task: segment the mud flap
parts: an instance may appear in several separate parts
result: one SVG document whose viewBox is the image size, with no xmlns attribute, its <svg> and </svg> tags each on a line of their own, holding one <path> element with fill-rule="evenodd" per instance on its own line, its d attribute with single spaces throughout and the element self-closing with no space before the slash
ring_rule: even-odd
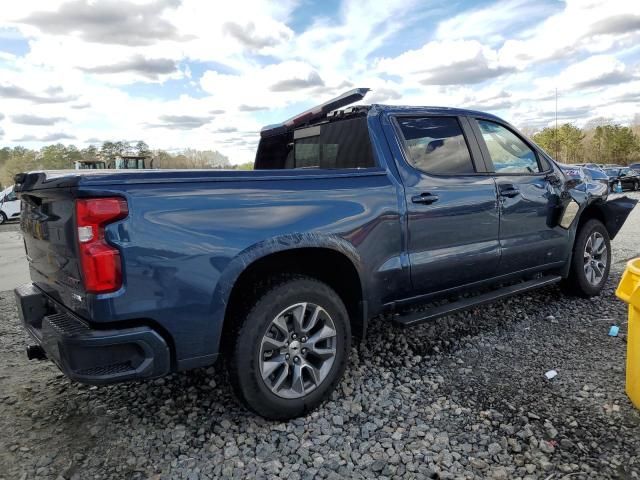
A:
<svg viewBox="0 0 640 480">
<path fill-rule="evenodd" d="M 623 225 L 630 213 L 639 201 L 624 196 L 624 197 L 614 199 L 606 202 L 600 207 L 606 219 L 605 224 L 611 240 L 615 237 Z"/>
</svg>

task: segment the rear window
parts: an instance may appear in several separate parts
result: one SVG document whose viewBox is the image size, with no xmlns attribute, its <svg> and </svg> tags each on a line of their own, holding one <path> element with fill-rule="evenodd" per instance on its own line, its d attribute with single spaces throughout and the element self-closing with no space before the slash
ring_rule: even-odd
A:
<svg viewBox="0 0 640 480">
<path fill-rule="evenodd" d="M 257 153 L 255 165 L 255 169 L 326 169 L 370 168 L 376 166 L 372 152 L 366 117 L 356 117 L 299 129 L 295 131 L 262 139 Z"/>
</svg>

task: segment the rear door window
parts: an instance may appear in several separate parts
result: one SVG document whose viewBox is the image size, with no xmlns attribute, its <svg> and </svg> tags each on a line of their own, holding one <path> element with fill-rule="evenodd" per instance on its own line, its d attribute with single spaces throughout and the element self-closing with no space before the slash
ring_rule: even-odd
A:
<svg viewBox="0 0 640 480">
<path fill-rule="evenodd" d="M 409 162 L 417 169 L 429 174 L 442 175 L 450 175 L 471 174 L 475 173 L 473 162 L 461 127 L 456 117 L 417 117 L 413 118 L 399 117 L 398 122 L 403 136 Z"/>
</svg>

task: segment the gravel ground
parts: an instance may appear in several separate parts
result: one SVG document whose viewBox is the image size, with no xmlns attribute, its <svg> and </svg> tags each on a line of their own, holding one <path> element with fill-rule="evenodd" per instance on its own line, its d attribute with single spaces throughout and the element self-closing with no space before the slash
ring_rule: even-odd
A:
<svg viewBox="0 0 640 480">
<path fill-rule="evenodd" d="M 234 477 L 239 478 L 443 478 L 544 479 L 638 478 L 640 474 L 640 413 L 633 409 L 624 392 L 624 356 L 626 345 L 626 306 L 613 295 L 626 259 L 639 255 L 640 212 L 637 208 L 613 244 L 615 260 L 610 281 L 600 298 L 589 300 L 564 297 L 556 286 L 513 298 L 409 330 L 397 330 L 382 320 L 374 321 L 367 341 L 352 351 L 350 368 L 339 389 L 323 407 L 306 417 L 283 423 L 268 422 L 245 412 L 232 399 L 230 389 L 220 369 L 202 369 L 148 382 L 95 388 L 68 382 L 49 362 L 27 362 L 23 351 L 26 339 L 19 326 L 11 293 L 0 294 L 0 478 L 120 478 L 141 479 Z M 622 327 L 619 338 L 606 336 L 611 323 Z M 543 375 L 553 368 L 559 373 L 552 381 Z"/>
</svg>

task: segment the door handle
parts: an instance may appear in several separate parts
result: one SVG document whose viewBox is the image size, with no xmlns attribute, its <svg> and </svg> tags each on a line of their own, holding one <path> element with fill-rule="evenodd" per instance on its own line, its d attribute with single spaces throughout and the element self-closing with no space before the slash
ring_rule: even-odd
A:
<svg viewBox="0 0 640 480">
<path fill-rule="evenodd" d="M 426 205 L 431 204 L 437 201 L 438 201 L 439 197 L 436 195 L 429 193 L 421 193 L 423 194 L 413 196 L 411 199 L 413 203 L 426 204 Z"/>
<path fill-rule="evenodd" d="M 500 196 L 505 197 L 512 198 L 516 196 L 520 193 L 518 188 L 516 186 L 512 185 L 501 185 L 499 191 Z"/>
</svg>

